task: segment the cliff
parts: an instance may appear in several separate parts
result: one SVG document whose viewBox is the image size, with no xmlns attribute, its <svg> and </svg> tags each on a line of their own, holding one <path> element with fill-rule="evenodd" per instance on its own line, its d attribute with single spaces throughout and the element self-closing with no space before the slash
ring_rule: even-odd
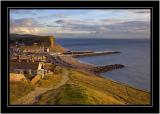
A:
<svg viewBox="0 0 160 114">
<path fill-rule="evenodd" d="M 29 46 L 33 46 L 34 42 L 35 44 L 36 42 L 37 46 L 42 46 L 49 47 L 51 52 L 60 52 L 62 53 L 66 51 L 67 49 L 64 48 L 60 45 L 56 43 L 55 38 L 54 36 L 41 36 L 26 34 L 21 35 L 19 34 L 10 34 L 9 39 L 10 37 L 10 42 L 8 43 L 12 44 L 17 42 L 22 43 L 24 43 L 24 45 Z"/>
</svg>

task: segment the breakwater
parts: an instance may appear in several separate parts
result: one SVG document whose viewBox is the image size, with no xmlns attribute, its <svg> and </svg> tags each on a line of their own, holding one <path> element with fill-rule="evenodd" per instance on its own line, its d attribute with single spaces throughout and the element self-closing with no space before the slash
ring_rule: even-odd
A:
<svg viewBox="0 0 160 114">
<path fill-rule="evenodd" d="M 88 70 L 95 73 L 101 73 L 113 70 L 122 68 L 125 66 L 121 64 L 114 64 L 112 65 L 100 66 L 92 67 L 89 69 Z"/>
<path fill-rule="evenodd" d="M 117 69 L 122 68 L 125 66 L 121 64 L 117 64 L 102 66 L 97 66 L 85 63 L 82 63 L 80 62 L 76 59 L 71 56 L 56 56 L 58 57 L 52 56 L 52 62 L 56 63 L 57 65 L 69 67 L 70 68 L 81 69 L 81 71 L 88 71 L 92 73 L 97 73 L 95 74 L 100 73 L 101 73 Z"/>
<path fill-rule="evenodd" d="M 85 63 L 80 62 L 76 59 L 71 56 L 66 55 L 68 56 L 63 55 L 63 56 L 54 55 L 54 56 L 49 54 L 43 53 L 42 55 L 46 56 L 48 59 L 52 64 L 64 67 L 72 68 L 76 69 L 80 69 L 82 71 L 87 71 L 93 73 L 101 73 L 117 69 L 125 67 L 123 66 L 125 65 L 120 64 L 116 64 L 103 66 L 97 66 Z"/>
<path fill-rule="evenodd" d="M 104 51 L 100 52 L 88 51 L 78 51 L 76 52 L 72 52 L 64 53 L 64 55 L 71 55 L 73 57 L 78 58 L 79 57 L 92 56 L 105 55 L 112 54 L 121 53 L 117 51 Z"/>
</svg>

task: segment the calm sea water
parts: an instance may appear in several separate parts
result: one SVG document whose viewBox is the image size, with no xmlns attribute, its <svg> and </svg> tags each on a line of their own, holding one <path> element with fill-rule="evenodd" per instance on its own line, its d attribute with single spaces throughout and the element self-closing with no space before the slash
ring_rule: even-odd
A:
<svg viewBox="0 0 160 114">
<path fill-rule="evenodd" d="M 120 51 L 121 53 L 109 55 L 96 56 L 88 57 L 84 57 L 78 58 L 79 60 L 90 63 L 98 65 L 103 65 L 118 64 L 122 64 L 126 66 L 125 68 L 111 71 L 101 74 L 105 77 L 113 79 L 113 80 L 128 84 L 137 88 L 142 89 L 149 91 L 150 91 L 150 40 L 144 39 L 57 39 L 57 42 L 61 44 L 63 46 L 73 51 L 81 50 L 82 51 L 86 50 L 97 51 L 104 51 L 109 50 L 116 51 Z"/>
</svg>

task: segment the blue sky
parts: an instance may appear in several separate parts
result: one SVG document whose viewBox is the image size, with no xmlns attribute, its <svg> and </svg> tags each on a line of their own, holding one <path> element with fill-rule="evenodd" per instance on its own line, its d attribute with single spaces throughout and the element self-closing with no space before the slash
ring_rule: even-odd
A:
<svg viewBox="0 0 160 114">
<path fill-rule="evenodd" d="M 142 38 L 146 38 L 146 39 L 150 37 L 150 10 L 148 9 L 64 9 L 30 9 L 11 9 L 10 12 L 10 33 L 24 34 L 45 35 L 54 35 L 58 38 L 127 38 L 125 39 L 137 38 L 141 39 Z"/>
</svg>

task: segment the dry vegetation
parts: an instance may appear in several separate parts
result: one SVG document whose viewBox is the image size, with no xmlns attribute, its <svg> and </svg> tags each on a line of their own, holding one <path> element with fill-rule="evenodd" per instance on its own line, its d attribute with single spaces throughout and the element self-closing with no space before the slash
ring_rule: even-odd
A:
<svg viewBox="0 0 160 114">
<path fill-rule="evenodd" d="M 108 79 L 106 79 L 96 76 L 91 76 L 81 72 L 72 70 L 68 70 L 70 80 L 64 85 L 56 90 L 51 90 L 41 95 L 39 100 L 38 104 L 44 104 L 69 105 L 105 105 L 145 105 L 150 104 L 150 94 L 147 92 L 130 87 L 113 81 Z"/>
<path fill-rule="evenodd" d="M 35 87 L 30 83 L 25 81 L 19 81 L 15 82 L 10 82 L 9 86 L 10 84 L 10 98 L 9 96 L 10 102 L 11 104 L 18 99 L 24 96 L 28 93 L 34 90 Z"/>
<path fill-rule="evenodd" d="M 87 87 L 91 88 L 100 92 L 102 92 L 113 97 L 122 102 L 125 104 L 129 104 L 134 105 L 138 104 L 139 105 L 148 104 L 149 106 L 150 102 L 150 95 L 149 93 L 132 87 L 115 82 L 111 80 L 102 78 L 95 76 L 88 76 L 85 74 L 75 71 L 71 71 L 71 76 L 70 74 L 71 81 L 75 83 L 79 83 Z"/>
<path fill-rule="evenodd" d="M 36 84 L 36 86 L 41 87 L 52 87 L 56 85 L 61 81 L 62 77 L 61 75 L 55 74 L 48 74 L 48 75 L 43 78 L 44 79 L 39 80 Z"/>
</svg>

